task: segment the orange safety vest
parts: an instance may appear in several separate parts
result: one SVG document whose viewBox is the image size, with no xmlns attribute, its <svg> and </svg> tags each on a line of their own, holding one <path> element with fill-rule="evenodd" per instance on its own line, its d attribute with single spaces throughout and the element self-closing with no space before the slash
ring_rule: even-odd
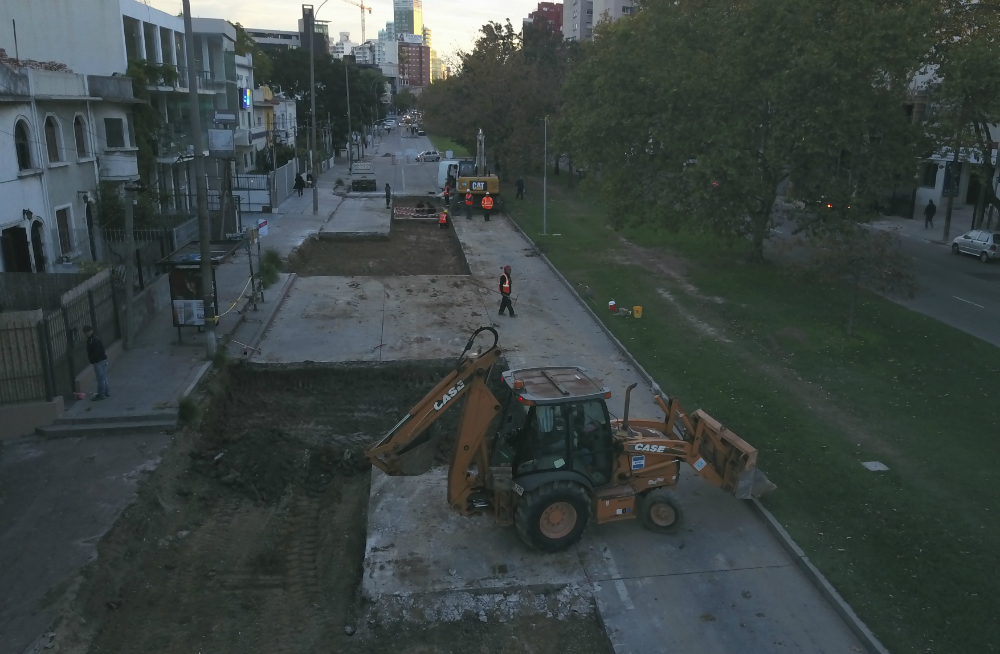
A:
<svg viewBox="0 0 1000 654">
<path fill-rule="evenodd" d="M 448 185 L 446 185 L 444 189 L 444 195 L 446 196 L 450 195 L 450 186 Z"/>
<path fill-rule="evenodd" d="M 470 205 L 469 206 L 473 205 L 473 196 L 471 193 L 467 193 L 465 200 L 466 201 L 466 205 Z"/>
<path fill-rule="evenodd" d="M 493 198 L 487 195 L 483 197 L 482 202 L 482 208 L 485 210 L 491 210 L 493 207 Z"/>
<path fill-rule="evenodd" d="M 505 273 L 501 275 L 500 284 L 500 292 L 505 295 L 509 295 L 511 290 L 510 277 Z"/>
<path fill-rule="evenodd" d="M 439 220 L 439 224 L 446 224 L 447 222 L 447 213 L 443 211 L 440 215 Z"/>
</svg>

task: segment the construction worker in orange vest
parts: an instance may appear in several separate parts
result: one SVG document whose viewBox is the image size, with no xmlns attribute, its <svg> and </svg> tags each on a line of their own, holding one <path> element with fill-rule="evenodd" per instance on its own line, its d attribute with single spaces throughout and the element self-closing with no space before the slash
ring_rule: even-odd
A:
<svg viewBox="0 0 1000 654">
<path fill-rule="evenodd" d="M 466 213 L 466 219 L 471 220 L 472 216 L 472 212 L 474 200 L 472 193 L 468 192 L 465 197 Z"/>
<path fill-rule="evenodd" d="M 439 227 L 442 229 L 447 229 L 448 225 L 448 218 L 447 210 L 445 210 L 440 213 L 439 218 Z"/>
<path fill-rule="evenodd" d="M 504 271 L 500 278 L 499 288 L 502 298 L 499 311 L 499 315 L 504 315 L 505 309 L 509 309 L 509 313 L 510 317 L 515 317 L 514 309 L 510 299 L 511 289 L 511 267 L 507 264 L 502 271 Z"/>
<path fill-rule="evenodd" d="M 450 199 L 450 185 L 446 184 L 443 195 L 444 202 L 446 206 L 451 206 L 449 205 Z"/>
</svg>

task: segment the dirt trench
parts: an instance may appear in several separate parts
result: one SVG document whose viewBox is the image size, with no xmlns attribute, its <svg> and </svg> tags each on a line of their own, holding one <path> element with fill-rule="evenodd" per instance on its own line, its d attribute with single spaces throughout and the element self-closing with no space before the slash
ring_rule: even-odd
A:
<svg viewBox="0 0 1000 654">
<path fill-rule="evenodd" d="M 365 548 L 370 468 L 362 455 L 362 446 L 387 430 L 448 371 L 445 361 L 359 366 L 273 367 L 231 366 L 208 382 L 201 425 L 178 432 L 155 471 L 142 483 L 137 498 L 100 542 L 98 560 L 84 571 L 51 641 L 62 652 L 226 653 L 265 652 L 579 652 L 589 654 L 610 652 L 604 634 L 592 616 L 557 619 L 523 614 L 506 624 L 484 623 L 474 614 L 449 622 L 368 624 L 359 591 Z M 439 462 L 448 459 L 449 442 L 441 437 L 434 458 Z M 452 433 L 460 412 L 451 411 L 442 432 Z"/>
</svg>

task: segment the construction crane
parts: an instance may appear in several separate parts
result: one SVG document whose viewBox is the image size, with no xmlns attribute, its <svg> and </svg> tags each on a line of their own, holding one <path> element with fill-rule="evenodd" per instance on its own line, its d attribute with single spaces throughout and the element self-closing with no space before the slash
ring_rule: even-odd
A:
<svg viewBox="0 0 1000 654">
<path fill-rule="evenodd" d="M 365 18 L 365 11 L 371 14 L 371 7 L 366 6 L 363 2 L 355 2 L 352 0 L 343 0 L 344 2 L 360 8 L 361 12 L 361 25 L 362 35 L 361 44 L 363 45 L 366 41 Z"/>
</svg>

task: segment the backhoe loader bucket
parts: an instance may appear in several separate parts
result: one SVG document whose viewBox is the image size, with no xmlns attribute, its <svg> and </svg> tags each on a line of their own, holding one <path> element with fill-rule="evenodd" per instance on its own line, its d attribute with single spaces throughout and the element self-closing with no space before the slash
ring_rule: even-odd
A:
<svg viewBox="0 0 1000 654">
<path fill-rule="evenodd" d="M 757 450 L 703 411 L 698 409 L 691 416 L 694 429 L 693 452 L 690 456 L 689 464 L 703 477 L 739 499 L 751 499 L 776 488 L 756 466 Z"/>
</svg>

